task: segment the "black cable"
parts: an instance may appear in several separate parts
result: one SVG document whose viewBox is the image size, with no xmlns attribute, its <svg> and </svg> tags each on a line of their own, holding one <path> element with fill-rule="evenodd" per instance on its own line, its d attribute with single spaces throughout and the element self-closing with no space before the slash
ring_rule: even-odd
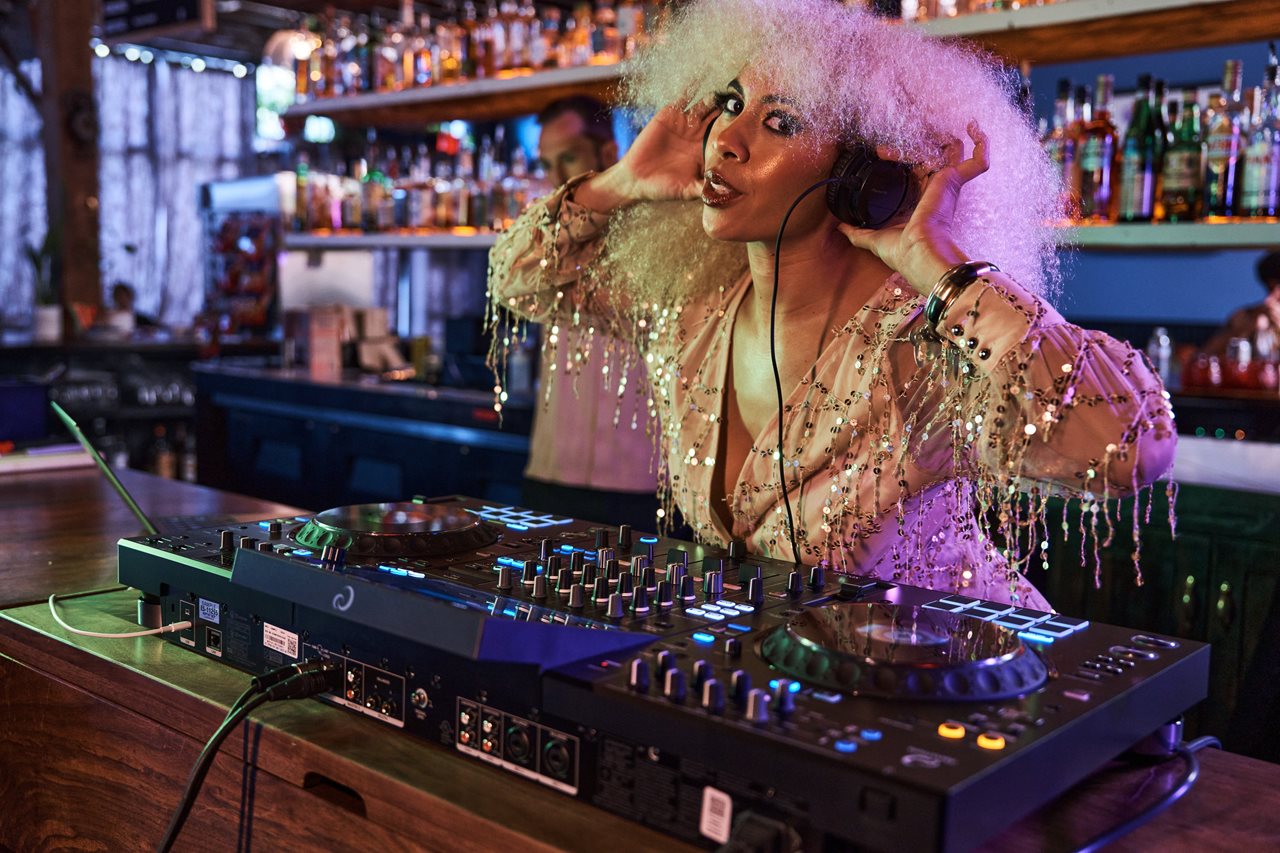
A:
<svg viewBox="0 0 1280 853">
<path fill-rule="evenodd" d="M 814 184 L 802 192 L 789 207 L 780 225 L 775 242 L 774 277 L 770 310 L 770 353 L 777 397 L 778 417 L 777 442 L 778 465 L 781 489 L 787 518 L 789 537 L 793 553 L 793 561 L 796 566 L 801 564 L 794 519 L 788 495 L 785 468 L 785 455 L 783 451 L 783 425 L 784 401 L 776 350 L 776 311 L 779 286 L 781 245 L 787 222 L 798 205 L 813 191 L 828 184 L 839 182 L 838 178 L 826 178 Z"/>
<path fill-rule="evenodd" d="M 1189 791 L 1199 776 L 1199 762 L 1194 753 L 1208 746 L 1222 747 L 1217 738 L 1210 736 L 1205 736 L 1188 743 L 1181 744 L 1175 748 L 1174 754 L 1183 759 L 1187 766 L 1187 770 L 1174 788 L 1157 802 L 1118 825 L 1104 832 L 1077 849 L 1075 853 L 1094 853 L 1123 836 L 1144 825 L 1160 814 Z"/>
<path fill-rule="evenodd" d="M 309 697 L 341 686 L 341 666 L 332 663 L 315 661 L 299 665 L 291 665 L 255 678 L 248 689 L 237 699 L 222 722 L 206 744 L 194 765 L 181 798 L 157 850 L 161 853 L 170 851 L 194 804 L 197 794 L 224 740 L 257 707 L 271 701 Z"/>
</svg>

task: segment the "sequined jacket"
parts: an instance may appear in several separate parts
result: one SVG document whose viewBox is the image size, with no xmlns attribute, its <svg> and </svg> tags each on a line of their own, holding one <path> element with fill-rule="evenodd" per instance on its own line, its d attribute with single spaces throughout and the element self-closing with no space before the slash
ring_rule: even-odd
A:
<svg viewBox="0 0 1280 853">
<path fill-rule="evenodd" d="M 1143 357 L 1127 344 L 1066 322 L 1054 308 L 1002 274 L 992 273 L 965 289 L 938 324 L 940 336 L 925 327 L 922 297 L 897 274 L 838 330 L 820 354 L 809 375 L 785 398 L 783 423 L 786 481 L 803 562 L 1034 607 L 1049 606 L 1020 571 L 1045 559 L 1051 527 L 1045 503 L 1052 493 L 1081 499 L 1093 527 L 1114 523 L 1105 501 L 1147 487 L 1171 467 L 1176 438 L 1167 394 Z M 751 552 L 792 559 L 778 471 L 776 415 L 755 440 L 728 498 L 731 529 L 709 503 L 717 460 L 734 318 L 751 281 L 745 276 L 733 287 L 678 305 L 648 305 L 626 312 L 586 274 L 597 260 L 608 218 L 574 203 L 568 187 L 533 204 L 490 252 L 490 295 L 498 349 L 519 331 L 506 316 L 538 321 L 551 329 L 545 347 L 573 346 L 600 331 L 636 341 L 649 370 L 651 412 L 660 428 L 661 494 L 668 509 L 674 502 L 699 539 L 724 546 L 731 537 L 745 539 Z"/>
</svg>

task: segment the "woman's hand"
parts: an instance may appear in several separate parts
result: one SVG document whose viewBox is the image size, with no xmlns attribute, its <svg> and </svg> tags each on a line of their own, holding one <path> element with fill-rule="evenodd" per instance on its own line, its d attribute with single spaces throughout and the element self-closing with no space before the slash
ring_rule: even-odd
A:
<svg viewBox="0 0 1280 853">
<path fill-rule="evenodd" d="M 707 126 L 718 112 L 711 103 L 700 103 L 690 108 L 684 103 L 673 103 L 659 111 L 643 129 L 620 161 L 581 185 L 575 192 L 575 200 L 594 210 L 607 211 L 639 201 L 695 200 L 699 198 L 703 185 L 703 143 Z"/>
<path fill-rule="evenodd" d="M 964 160 L 962 140 L 953 137 L 943 148 L 941 168 L 920 175 L 922 189 L 919 201 L 906 221 L 875 229 L 866 229 L 842 223 L 838 228 L 854 246 L 870 251 L 901 275 L 920 293 L 927 295 L 945 272 L 953 266 L 969 259 L 956 244 L 952 236 L 954 214 L 961 189 L 967 183 L 987 171 L 990 165 L 988 138 L 975 121 L 970 121 L 967 131 L 974 144 L 972 155 Z"/>
</svg>

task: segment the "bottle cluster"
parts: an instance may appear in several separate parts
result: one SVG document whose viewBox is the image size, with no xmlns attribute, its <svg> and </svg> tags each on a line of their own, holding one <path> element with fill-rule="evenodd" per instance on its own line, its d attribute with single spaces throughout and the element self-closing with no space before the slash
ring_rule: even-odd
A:
<svg viewBox="0 0 1280 853">
<path fill-rule="evenodd" d="M 523 149 L 516 145 L 508 163 L 500 159 L 503 132 L 500 126 L 494 140 L 484 135 L 478 145 L 441 133 L 433 146 L 423 141 L 415 145 L 380 144 L 371 130 L 366 150 L 337 169 L 312 168 L 304 155 L 297 164 L 293 227 L 294 231 L 326 233 L 344 232 L 427 233 L 450 230 L 498 231 L 508 227 L 529 202 L 550 190 L 540 170 L 531 175 Z"/>
<path fill-rule="evenodd" d="M 1168 95 L 1164 82 L 1141 74 L 1131 116 L 1122 134 L 1112 110 L 1113 76 L 1100 74 L 1090 99 L 1087 86 L 1072 88 L 1070 81 L 1059 81 L 1054 114 L 1043 135 L 1043 146 L 1063 178 L 1070 218 L 1087 223 L 1134 222 L 1184 222 L 1222 218 L 1272 218 L 1280 215 L 1280 87 L 1277 83 L 1278 63 L 1274 46 L 1260 86 L 1244 90 L 1241 61 L 1226 61 L 1221 89 L 1212 91 L 1203 110 L 1197 90 L 1185 89 L 1178 98 Z"/>
<path fill-rule="evenodd" d="M 899 0 L 903 20 L 910 22 L 922 22 L 934 19 L 952 17 L 963 14 L 1005 11 L 1024 7 L 1049 5 L 1055 2 L 1066 2 L 1066 0 Z"/>
<path fill-rule="evenodd" d="M 299 102 L 335 96 L 402 90 L 464 81 L 518 75 L 549 68 L 612 64 L 628 58 L 659 24 L 666 7 L 652 0 L 600 0 L 577 3 L 567 15 L 558 5 L 535 6 L 533 0 L 490 0 L 481 7 L 471 0 L 452 5 L 452 12 L 439 20 L 418 12 L 412 0 L 402 0 L 400 21 L 383 21 L 379 15 L 332 14 L 312 20 L 313 46 L 308 55 L 295 58 L 296 97 Z"/>
</svg>

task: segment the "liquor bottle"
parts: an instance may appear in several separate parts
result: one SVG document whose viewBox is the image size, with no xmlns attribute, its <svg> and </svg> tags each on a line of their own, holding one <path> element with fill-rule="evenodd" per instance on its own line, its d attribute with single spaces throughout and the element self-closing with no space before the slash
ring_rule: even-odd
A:
<svg viewBox="0 0 1280 853">
<path fill-rule="evenodd" d="M 1070 218 L 1077 221 L 1081 220 L 1081 188 L 1082 184 L 1081 155 L 1084 138 L 1084 128 L 1092 121 L 1091 92 L 1087 85 L 1075 86 L 1072 99 L 1076 110 L 1075 118 L 1066 126 L 1066 138 L 1071 141 L 1074 155 L 1067 171 L 1067 210 Z"/>
<path fill-rule="evenodd" d="M 1206 216 L 1232 216 L 1238 212 L 1239 169 L 1242 150 L 1242 137 L 1247 128 L 1244 122 L 1247 111 L 1241 99 L 1242 63 L 1238 60 L 1228 60 L 1225 65 L 1221 93 L 1213 97 L 1205 116 L 1205 130 L 1206 156 L 1203 211 Z"/>
<path fill-rule="evenodd" d="M 152 474 L 169 479 L 174 479 L 177 474 L 177 458 L 172 446 L 167 439 L 166 428 L 163 423 L 156 423 L 153 428 L 153 440 L 149 449 L 149 467 Z"/>
<path fill-rule="evenodd" d="M 412 67 L 409 73 L 412 87 L 426 87 L 435 84 L 439 65 L 439 49 L 429 15 L 423 12 L 406 56 L 411 58 Z"/>
<path fill-rule="evenodd" d="M 1162 204 L 1162 187 L 1165 156 L 1173 140 L 1173 127 L 1179 113 L 1176 98 L 1169 97 L 1164 79 L 1155 79 L 1152 115 L 1155 134 L 1155 170 L 1153 219 L 1159 221 L 1163 219 Z"/>
<path fill-rule="evenodd" d="M 313 52 L 311 60 L 311 74 L 312 92 L 315 97 L 328 97 L 341 94 L 340 43 L 341 23 L 330 17 L 325 32 L 320 49 Z"/>
<path fill-rule="evenodd" d="M 1119 220 L 1129 222 L 1150 221 L 1153 215 L 1156 163 L 1156 132 L 1152 108 L 1151 75 L 1143 74 L 1138 77 L 1138 89 L 1132 117 L 1123 140 L 1120 157 L 1119 198 Z"/>
<path fill-rule="evenodd" d="M 1079 201 L 1073 194 L 1071 188 L 1075 156 L 1075 138 L 1070 134 L 1069 129 L 1075 121 L 1075 105 L 1073 100 L 1070 80 L 1064 78 L 1058 81 L 1052 125 L 1048 132 L 1042 139 L 1042 145 L 1063 185 L 1064 205 L 1069 216 L 1073 216 Z"/>
<path fill-rule="evenodd" d="M 460 45 L 461 75 L 463 79 L 476 79 L 481 63 L 480 47 L 477 43 L 477 34 L 479 23 L 475 6 L 472 0 L 464 0 L 462 18 L 459 23 L 460 31 Z"/>
<path fill-rule="evenodd" d="M 310 173 L 307 155 L 303 152 L 299 154 L 298 162 L 295 169 L 295 200 L 294 205 L 293 228 L 294 232 L 305 232 L 311 230 L 310 213 L 310 198 L 309 191 Z"/>
<path fill-rule="evenodd" d="M 376 141 L 376 132 L 370 128 L 368 135 L 368 169 L 361 180 L 362 196 L 362 228 L 367 232 L 376 232 L 380 230 L 380 221 L 382 206 L 382 196 L 385 186 L 385 175 L 381 167 L 379 147 Z"/>
<path fill-rule="evenodd" d="M 593 53 L 592 47 L 595 27 L 590 3 L 581 2 L 576 5 L 571 21 L 566 26 L 565 38 L 569 43 L 569 61 L 563 64 L 574 67 L 584 66 L 590 63 Z"/>
<path fill-rule="evenodd" d="M 643 36 L 643 11 L 640 5 L 633 0 L 619 0 L 616 11 L 618 32 L 622 60 L 633 56 Z"/>
<path fill-rule="evenodd" d="M 295 52 L 294 58 L 295 66 L 295 103 L 302 103 L 310 99 L 313 95 L 311 76 L 312 57 L 320 51 L 312 47 L 305 55 L 299 55 Z M 305 30 L 315 36 L 318 26 L 315 18 L 308 17 L 305 24 Z"/>
<path fill-rule="evenodd" d="M 617 14 L 613 0 L 596 0 L 595 27 L 592 43 L 592 53 L 595 62 L 603 64 L 616 63 L 621 59 L 621 48 L 620 35 L 617 25 Z"/>
<path fill-rule="evenodd" d="M 1182 111 L 1174 127 L 1172 143 L 1166 153 L 1161 185 L 1161 221 L 1188 222 L 1199 218 L 1201 212 L 1203 149 L 1200 112 L 1194 89 L 1183 93 Z"/>
<path fill-rule="evenodd" d="M 548 6 L 542 10 L 539 25 L 539 42 L 531 45 L 532 62 L 534 69 L 558 67 L 560 58 L 558 48 L 560 40 L 561 13 L 558 7 Z"/>
<path fill-rule="evenodd" d="M 464 33 L 456 18 L 451 16 L 436 27 L 436 40 L 439 52 L 438 73 L 434 74 L 436 82 L 444 83 L 455 82 L 461 78 L 464 58 L 463 40 Z"/>
<path fill-rule="evenodd" d="M 1280 215 L 1280 88 L 1277 84 L 1278 66 L 1273 64 L 1267 67 L 1265 80 L 1252 128 L 1245 147 L 1245 159 L 1241 192 L 1241 214 L 1252 217 L 1272 217 Z"/>
<path fill-rule="evenodd" d="M 1083 128 L 1079 150 L 1081 207 L 1081 219 L 1092 222 L 1108 222 L 1114 219 L 1113 198 L 1114 163 L 1117 143 L 1117 130 L 1111 118 L 1111 108 L 1113 77 L 1108 74 L 1098 75 L 1091 119 Z"/>
</svg>

